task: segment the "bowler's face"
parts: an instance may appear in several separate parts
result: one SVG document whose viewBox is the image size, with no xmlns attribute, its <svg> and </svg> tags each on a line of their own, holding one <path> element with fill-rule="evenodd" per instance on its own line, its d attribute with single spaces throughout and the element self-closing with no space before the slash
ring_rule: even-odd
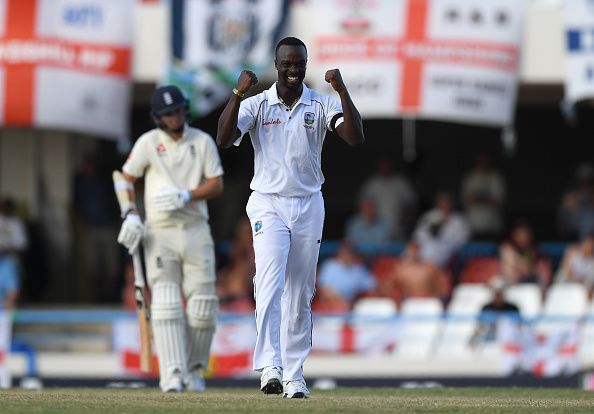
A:
<svg viewBox="0 0 594 414">
<path fill-rule="evenodd" d="M 290 89 L 299 89 L 301 86 L 306 74 L 307 56 L 306 49 L 302 46 L 294 46 L 284 45 L 279 47 L 275 57 L 275 68 L 277 69 L 278 77 L 278 83 Z"/>
</svg>

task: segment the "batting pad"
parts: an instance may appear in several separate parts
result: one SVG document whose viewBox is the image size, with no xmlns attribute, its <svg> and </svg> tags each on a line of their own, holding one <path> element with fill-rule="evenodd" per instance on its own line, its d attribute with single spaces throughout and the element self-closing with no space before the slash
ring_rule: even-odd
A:
<svg viewBox="0 0 594 414">
<path fill-rule="evenodd" d="M 188 367 L 190 371 L 200 368 L 207 369 L 210 353 L 210 349 L 215 331 L 216 319 L 218 312 L 218 298 L 214 295 L 194 295 L 188 300 L 187 307 L 187 318 L 188 324 L 187 341 L 187 345 L 186 349 L 188 358 Z"/>
<path fill-rule="evenodd" d="M 160 380 L 161 388 L 170 382 L 171 377 L 174 372 L 178 372 L 184 377 L 187 375 L 185 339 L 185 323 L 181 295 L 178 285 L 173 283 L 156 283 L 152 288 L 152 303 L 151 307 L 153 334 L 157 353 L 159 358 Z"/>
</svg>

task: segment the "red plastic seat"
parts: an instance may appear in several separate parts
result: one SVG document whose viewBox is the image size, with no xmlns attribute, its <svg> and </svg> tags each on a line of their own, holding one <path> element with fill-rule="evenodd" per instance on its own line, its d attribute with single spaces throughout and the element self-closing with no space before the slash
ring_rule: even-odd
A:
<svg viewBox="0 0 594 414">
<path fill-rule="evenodd" d="M 497 257 L 475 257 L 467 260 L 459 280 L 462 283 L 486 283 L 494 276 L 499 275 L 501 270 L 499 260 Z"/>
<path fill-rule="evenodd" d="M 373 261 L 371 266 L 371 270 L 376 279 L 381 280 L 387 278 L 393 270 L 400 262 L 399 258 L 391 256 L 379 256 Z"/>
</svg>

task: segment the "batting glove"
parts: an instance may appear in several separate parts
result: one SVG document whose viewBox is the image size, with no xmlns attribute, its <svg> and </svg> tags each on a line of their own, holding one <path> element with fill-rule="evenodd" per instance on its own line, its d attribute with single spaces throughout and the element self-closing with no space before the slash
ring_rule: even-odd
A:
<svg viewBox="0 0 594 414">
<path fill-rule="evenodd" d="M 179 209 L 183 207 L 187 203 L 191 200 L 191 195 L 190 191 L 186 190 L 182 190 L 175 188 L 164 188 L 159 193 L 152 197 L 153 208 L 154 207 L 156 211 L 163 212 L 171 211 Z"/>
<path fill-rule="evenodd" d="M 117 239 L 118 242 L 127 248 L 129 253 L 133 255 L 137 249 L 144 233 L 144 227 L 139 215 L 136 213 L 129 213 L 126 217 L 122 224 L 122 226 Z"/>
</svg>

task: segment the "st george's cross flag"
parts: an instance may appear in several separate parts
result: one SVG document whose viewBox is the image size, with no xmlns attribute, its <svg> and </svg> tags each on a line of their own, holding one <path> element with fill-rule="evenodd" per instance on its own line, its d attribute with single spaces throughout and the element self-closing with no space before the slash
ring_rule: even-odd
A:
<svg viewBox="0 0 594 414">
<path fill-rule="evenodd" d="M 113 139 L 128 135 L 128 114 L 131 67 L 132 28 L 134 0 L 0 0 L 0 124 L 4 127 L 26 127 L 70 130 Z"/>
<path fill-rule="evenodd" d="M 352 96 L 363 116 L 369 118 L 381 118 L 403 116 L 438 119 L 466 123 L 505 126 L 511 122 L 515 108 L 524 10 L 524 0 L 385 0 L 363 1 L 335 0 L 310 0 L 307 27 L 312 36 L 309 40 L 308 79 L 316 88 L 331 92 L 324 79 L 326 69 L 339 68 Z"/>
</svg>

